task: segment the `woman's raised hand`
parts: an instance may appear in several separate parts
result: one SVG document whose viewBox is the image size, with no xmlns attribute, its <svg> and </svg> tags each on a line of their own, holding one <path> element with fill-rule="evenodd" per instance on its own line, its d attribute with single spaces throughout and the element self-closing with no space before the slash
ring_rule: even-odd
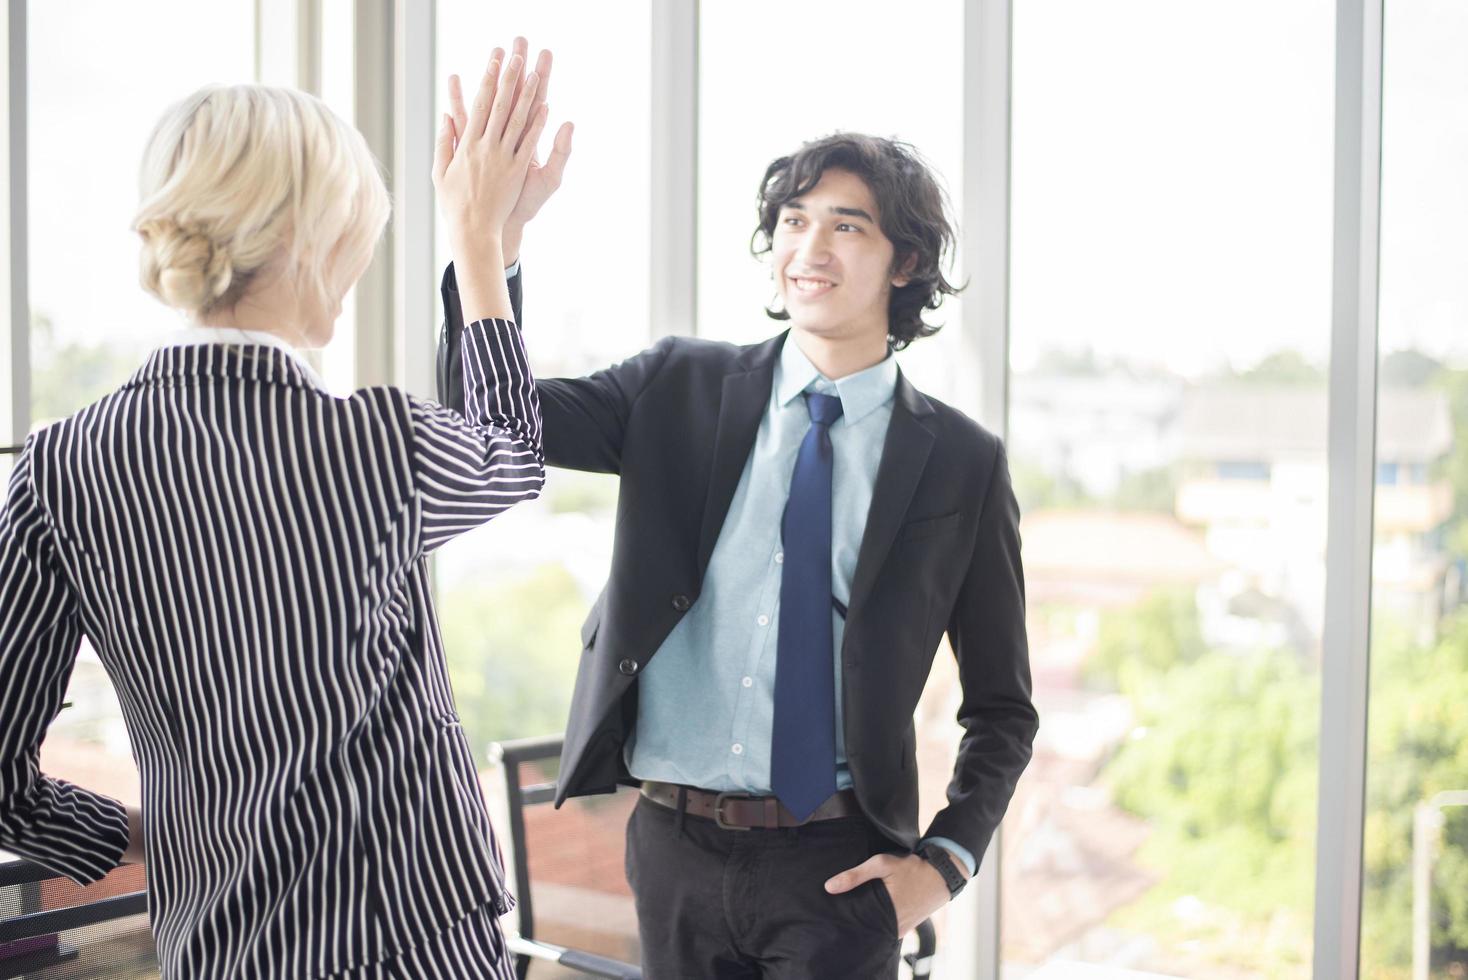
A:
<svg viewBox="0 0 1468 980">
<path fill-rule="evenodd" d="M 559 187 L 571 152 L 573 125 L 569 121 L 562 124 L 556 132 L 549 157 L 543 162 L 532 156 L 521 193 L 504 227 L 503 234 L 504 257 L 508 265 L 519 257 L 519 248 L 524 229 Z M 535 61 L 534 74 L 539 78 L 533 97 L 534 103 L 529 110 L 532 115 L 546 102 L 553 64 L 552 51 L 542 50 Z M 450 112 L 457 134 L 466 131 L 468 115 L 458 75 L 450 75 L 448 81 Z M 511 54 L 518 54 L 529 63 L 527 38 L 515 37 Z M 491 60 L 502 59 L 503 51 L 497 48 Z M 520 92 L 515 97 L 518 104 Z"/>
<path fill-rule="evenodd" d="M 456 259 L 463 261 L 482 251 L 501 253 L 501 232 L 517 203 L 548 112 L 544 103 L 535 97 L 541 78 L 535 70 L 523 75 L 527 59 L 517 51 L 501 69 L 503 51 L 496 49 L 460 132 L 448 114 L 443 117 L 436 147 L 433 175 L 439 206 Z"/>
</svg>

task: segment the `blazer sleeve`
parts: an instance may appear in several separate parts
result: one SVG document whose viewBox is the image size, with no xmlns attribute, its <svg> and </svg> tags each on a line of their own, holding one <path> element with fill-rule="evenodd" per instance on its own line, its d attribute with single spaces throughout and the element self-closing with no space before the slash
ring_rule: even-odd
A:
<svg viewBox="0 0 1468 980">
<path fill-rule="evenodd" d="M 126 809 L 117 801 L 40 773 L 39 751 L 48 726 L 60 710 L 82 635 L 77 600 L 59 564 L 53 533 L 33 485 L 31 447 L 26 447 L 11 474 L 5 508 L 0 514 L 0 846 L 83 884 L 96 881 L 118 865 L 129 840 Z"/>
<path fill-rule="evenodd" d="M 450 263 L 443 274 L 440 291 L 444 314 L 437 350 L 436 363 L 436 378 L 440 403 L 462 413 L 464 408 L 463 374 L 461 368 L 461 352 L 463 331 L 462 312 L 457 287 L 454 265 Z M 522 299 L 522 275 L 517 262 L 515 275 L 508 278 L 506 283 L 511 303 L 513 319 L 523 330 Z"/>
<path fill-rule="evenodd" d="M 1018 506 L 1013 493 L 1004 450 L 1000 444 L 982 506 L 972 558 L 948 623 L 948 636 L 958 664 L 962 695 L 957 718 L 964 730 L 946 804 L 923 836 L 951 838 L 981 859 L 1012 798 L 1019 777 L 1031 758 L 1033 741 L 1038 728 L 1038 716 L 1031 699 L 1032 688 L 1025 623 L 1025 594 L 1020 549 Z"/>
<path fill-rule="evenodd" d="M 536 383 L 543 415 L 545 460 L 549 465 L 578 470 L 619 474 L 626 430 L 635 402 L 667 362 L 676 341 L 672 338 L 665 338 L 656 345 L 616 365 L 583 378 L 541 380 Z M 464 404 L 461 364 L 457 352 L 462 342 L 462 318 L 453 266 L 449 264 L 440 286 L 445 318 L 438 349 L 438 391 L 443 404 L 457 410 Z M 522 308 L 522 271 L 508 281 L 512 306 L 518 323 Z"/>
<path fill-rule="evenodd" d="M 465 400 L 460 412 L 422 399 L 410 399 L 414 487 L 421 520 L 422 552 L 432 551 L 454 537 L 485 522 L 519 502 L 539 496 L 545 480 L 540 403 L 517 325 L 507 320 L 491 319 L 474 322 L 460 333 L 458 375 Z"/>
</svg>

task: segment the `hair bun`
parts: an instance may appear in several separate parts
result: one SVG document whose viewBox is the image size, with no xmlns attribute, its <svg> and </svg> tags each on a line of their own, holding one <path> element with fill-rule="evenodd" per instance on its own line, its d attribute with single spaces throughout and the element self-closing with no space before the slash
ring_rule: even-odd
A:
<svg viewBox="0 0 1468 980">
<path fill-rule="evenodd" d="M 142 274 L 143 285 L 169 305 L 191 313 L 207 308 L 227 291 L 233 279 L 233 266 L 226 248 L 198 227 L 187 226 L 171 218 L 156 218 L 139 225 L 137 229 L 143 239 Z"/>
</svg>

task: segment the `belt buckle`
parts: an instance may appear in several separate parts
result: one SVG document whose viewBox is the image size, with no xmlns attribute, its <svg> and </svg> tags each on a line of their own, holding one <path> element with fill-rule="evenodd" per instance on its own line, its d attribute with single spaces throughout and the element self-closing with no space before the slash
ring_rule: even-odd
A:
<svg viewBox="0 0 1468 980">
<path fill-rule="evenodd" d="M 722 792 L 717 794 L 714 801 L 713 814 L 716 825 L 722 829 L 749 832 L 751 827 L 737 825 L 726 822 L 724 815 L 724 805 L 730 800 L 750 800 L 755 799 L 747 794 L 728 792 Z"/>
</svg>

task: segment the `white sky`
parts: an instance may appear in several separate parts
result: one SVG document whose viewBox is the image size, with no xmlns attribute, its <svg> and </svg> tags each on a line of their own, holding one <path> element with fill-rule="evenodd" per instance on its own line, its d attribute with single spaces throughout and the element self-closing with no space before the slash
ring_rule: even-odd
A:
<svg viewBox="0 0 1468 980">
<path fill-rule="evenodd" d="M 1022 370 L 1046 347 L 1084 348 L 1194 373 L 1291 346 L 1323 361 L 1329 336 L 1334 24 L 1331 0 L 1245 0 L 1225 5 L 1156 0 L 1027 0 L 1015 6 L 1013 135 L 1013 364 Z M 707 332 L 743 341 L 774 332 L 760 308 L 769 298 L 768 274 L 746 252 L 756 184 L 769 158 L 838 127 L 907 138 L 922 150 L 954 191 L 961 164 L 961 2 L 910 0 L 899 15 L 877 0 L 830 5 L 804 0 L 753 0 L 704 5 L 700 107 L 700 314 Z M 69 336 L 131 338 L 140 350 L 177 321 L 136 285 L 136 243 L 129 230 L 142 144 L 162 108 L 204 82 L 249 80 L 252 70 L 252 2 L 49 0 L 30 4 L 30 197 L 32 302 Z M 568 366 L 602 361 L 640 347 L 646 330 L 648 25 L 647 3 L 539 2 L 515 11 L 471 0 L 440 0 L 440 70 L 478 74 L 489 46 L 518 32 L 557 51 L 551 120 L 575 119 L 578 139 L 567 182 L 525 244 L 531 320 L 556 336 L 557 358 Z M 1382 348 L 1413 346 L 1468 359 L 1468 44 L 1468 6 L 1449 0 L 1388 5 L 1382 280 Z M 952 395 L 957 308 L 944 309 L 949 336 L 915 345 L 903 360 L 922 385 Z"/>
<path fill-rule="evenodd" d="M 30 290 L 33 310 L 52 316 L 63 336 L 118 340 L 138 338 L 138 349 L 180 325 L 174 313 L 143 292 L 138 284 L 137 237 L 128 229 L 138 201 L 137 176 L 143 148 L 155 122 L 167 106 L 208 82 L 234 83 L 253 80 L 254 0 L 212 0 L 208 4 L 178 0 L 114 3 L 103 0 L 50 0 L 28 4 Z"/>
</svg>

